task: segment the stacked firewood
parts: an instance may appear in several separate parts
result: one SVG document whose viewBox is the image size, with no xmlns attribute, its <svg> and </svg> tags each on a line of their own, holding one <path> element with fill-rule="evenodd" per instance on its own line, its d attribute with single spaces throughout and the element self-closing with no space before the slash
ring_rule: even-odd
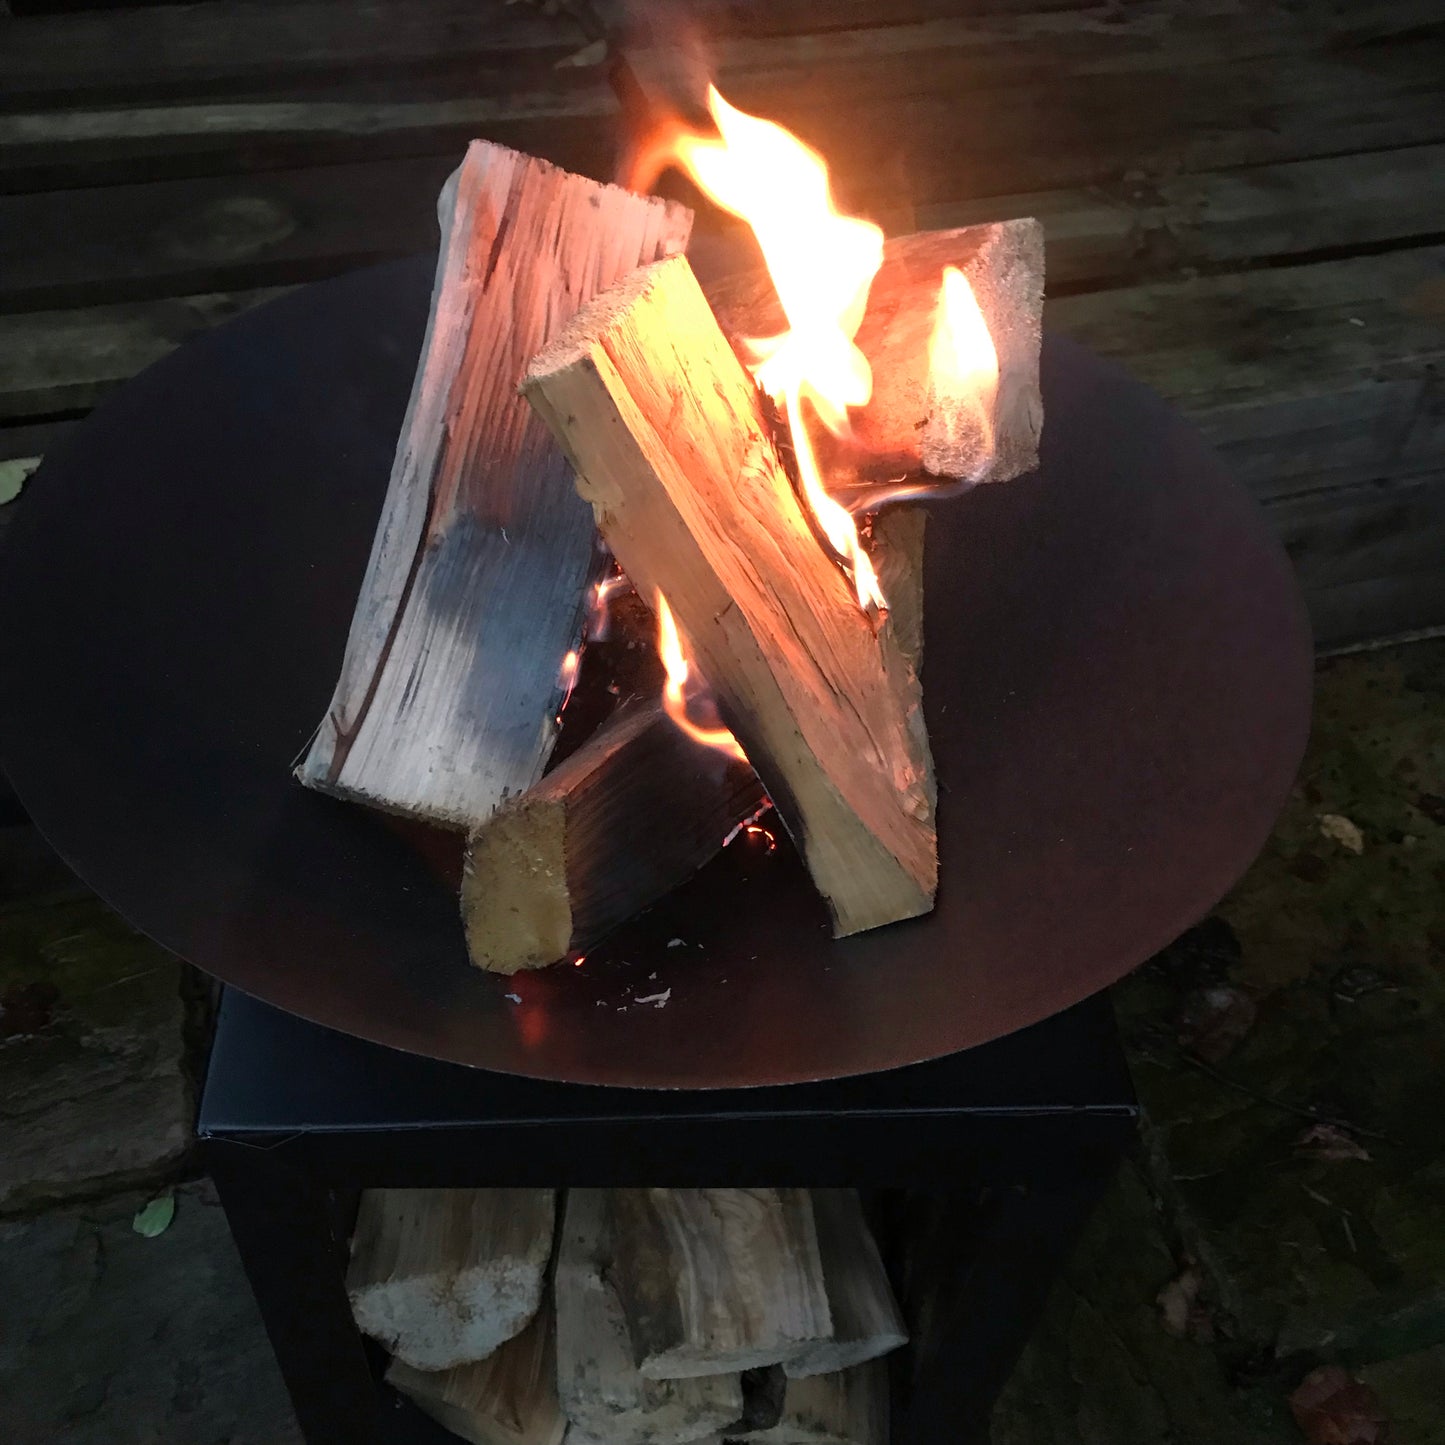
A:
<svg viewBox="0 0 1445 1445">
<path fill-rule="evenodd" d="M 937 883 L 936 792 L 920 686 L 921 521 L 876 519 L 871 567 L 890 576 L 886 601 L 860 603 L 860 558 L 840 552 L 760 390 L 738 353 L 783 323 L 767 275 L 742 275 L 703 291 L 684 254 L 693 218 L 683 206 L 594 182 L 491 143 L 474 142 L 438 202 L 442 236 L 431 315 L 386 499 L 333 698 L 297 774 L 309 787 L 469 834 L 462 907 L 473 962 L 502 974 L 576 955 L 696 871 L 769 799 L 799 850 L 841 936 L 929 912 Z M 897 498 L 899 480 L 927 491 L 1011 478 L 1035 464 L 1041 419 L 1038 372 L 1043 243 L 1037 222 L 1022 220 L 880 241 L 881 258 L 855 340 L 874 377 L 874 399 L 843 440 L 820 436 L 816 463 L 834 497 Z M 653 693 L 618 709 L 568 761 L 544 777 L 612 558 L 647 608 L 673 613 L 687 652 L 709 688 L 732 748 L 712 751 L 678 732 Z M 982 381 L 939 347 L 940 275 L 966 286 L 991 362 Z"/>
<path fill-rule="evenodd" d="M 374 1190 L 364 1194 L 353 1238 L 348 1290 L 358 1326 L 392 1352 L 386 1381 L 460 1438 L 478 1445 L 715 1445 L 725 1441 L 773 1442 L 777 1445 L 885 1445 L 889 1436 L 886 1355 L 908 1339 L 859 1196 L 852 1190 L 748 1189 L 573 1189 L 561 1196 L 539 1189 L 484 1190 Z"/>
</svg>

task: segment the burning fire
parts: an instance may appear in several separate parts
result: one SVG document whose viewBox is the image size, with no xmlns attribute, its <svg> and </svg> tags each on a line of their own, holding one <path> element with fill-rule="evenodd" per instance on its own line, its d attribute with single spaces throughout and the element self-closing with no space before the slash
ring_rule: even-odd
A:
<svg viewBox="0 0 1445 1445">
<path fill-rule="evenodd" d="M 737 110 L 710 85 L 707 105 L 720 134 L 717 139 L 684 133 L 674 140 L 674 159 L 715 203 L 748 223 L 757 239 L 790 328 L 778 337 L 749 340 L 758 385 L 783 406 L 793 438 L 805 497 L 834 550 L 849 563 L 861 607 L 882 609 L 886 603 L 850 513 L 825 492 L 807 431 L 802 402 L 807 401 L 827 428 L 839 434 L 847 429 L 849 408 L 865 406 L 872 394 L 872 370 L 854 341 L 883 252 L 883 231 L 871 222 L 840 214 L 832 202 L 826 161 L 783 127 Z"/>
<path fill-rule="evenodd" d="M 944 418 L 950 430 L 968 427 L 976 431 L 979 454 L 985 466 L 993 451 L 992 406 L 999 382 L 999 357 L 988 327 L 969 282 L 960 270 L 951 266 L 944 269 L 936 322 L 930 342 L 929 357 L 930 385 L 939 393 L 955 398 L 965 398 L 969 416 Z"/>
<path fill-rule="evenodd" d="M 744 763 L 748 761 L 745 752 L 729 729 L 723 726 L 705 727 L 693 722 L 687 711 L 688 701 L 687 690 L 690 668 L 672 612 L 662 591 L 656 593 L 656 609 L 659 625 L 658 648 L 667 676 L 663 694 L 664 709 L 671 720 L 694 740 L 706 746 L 723 752 Z"/>
</svg>

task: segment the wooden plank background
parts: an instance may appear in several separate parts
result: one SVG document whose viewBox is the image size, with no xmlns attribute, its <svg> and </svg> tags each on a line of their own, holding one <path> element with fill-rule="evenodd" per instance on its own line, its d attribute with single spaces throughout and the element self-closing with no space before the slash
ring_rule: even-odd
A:
<svg viewBox="0 0 1445 1445">
<path fill-rule="evenodd" d="M 1342 647 L 1445 625 L 1445 16 L 1437 0 L 1005 0 L 660 0 L 633 8 L 642 23 L 629 54 L 646 88 L 660 95 L 706 70 L 735 102 L 785 121 L 830 156 L 844 199 L 896 230 L 1030 213 L 1046 223 L 1051 323 L 1119 361 L 1190 411 L 1266 507 L 1300 568 L 1322 648 Z M 112 387 L 198 332 L 299 283 L 434 246 L 434 193 L 472 135 L 490 136 L 599 177 L 610 176 L 621 136 L 617 104 L 599 68 L 564 64 L 586 39 L 567 17 L 497 0 L 231 0 L 79 10 L 51 0 L 11 0 L 15 18 L 0 18 L 0 468 L 27 468 Z M 727 228 L 704 214 L 703 240 Z"/>
</svg>

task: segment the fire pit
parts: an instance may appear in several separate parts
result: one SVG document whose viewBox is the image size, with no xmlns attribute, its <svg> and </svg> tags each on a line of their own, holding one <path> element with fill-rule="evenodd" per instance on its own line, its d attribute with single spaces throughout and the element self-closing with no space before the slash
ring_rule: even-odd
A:
<svg viewBox="0 0 1445 1445">
<path fill-rule="evenodd" d="M 578 1082 L 705 1087 L 820 1079 L 908 1063 L 979 1043 L 1053 1013 L 1121 976 L 1204 913 L 1252 860 L 1291 781 L 1306 735 L 1311 671 L 1307 628 L 1287 562 L 1255 509 L 1190 430 L 1141 386 L 1060 341 L 1046 343 L 1042 384 L 1049 418 L 1038 472 L 937 506 L 926 562 L 926 711 L 938 767 L 943 881 L 928 917 L 840 942 L 787 846 L 765 855 L 746 840 L 576 968 L 499 979 L 468 965 L 452 885 L 384 819 L 299 789 L 287 774 L 328 704 L 428 309 L 430 262 L 394 264 L 303 290 L 203 338 L 124 388 L 39 473 L 16 523 L 0 589 L 5 618 L 4 763 L 14 787 L 61 854 L 121 912 L 198 966 L 301 1015 L 404 1049 L 484 1067 Z"/>
</svg>

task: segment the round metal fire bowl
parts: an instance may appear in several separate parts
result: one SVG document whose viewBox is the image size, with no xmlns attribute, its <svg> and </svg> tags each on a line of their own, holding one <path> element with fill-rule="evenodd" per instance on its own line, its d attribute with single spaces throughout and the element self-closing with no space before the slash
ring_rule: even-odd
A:
<svg viewBox="0 0 1445 1445">
<path fill-rule="evenodd" d="M 414 843 L 377 815 L 302 790 L 289 771 L 330 699 L 427 316 L 432 264 L 418 258 L 304 288 L 197 339 L 114 394 L 29 482 L 0 573 L 0 755 L 13 786 L 45 835 L 82 878 L 141 930 L 216 977 L 305 1018 L 404 1050 L 520 1075 L 600 1084 L 710 1088 L 814 1080 L 889 1068 L 964 1049 L 1046 1017 L 1120 978 L 1208 911 L 1256 856 L 1291 785 L 1306 739 L 1311 688 L 1310 634 L 1290 567 L 1261 515 L 1191 428 L 1141 384 L 1056 336 L 1044 346 L 1044 453 L 1038 473 L 937 505 L 927 545 L 925 693 L 940 786 L 941 890 L 932 916 L 838 943 L 791 849 L 733 845 L 692 883 L 575 966 L 498 979 L 468 965 L 454 893 Z"/>
</svg>

